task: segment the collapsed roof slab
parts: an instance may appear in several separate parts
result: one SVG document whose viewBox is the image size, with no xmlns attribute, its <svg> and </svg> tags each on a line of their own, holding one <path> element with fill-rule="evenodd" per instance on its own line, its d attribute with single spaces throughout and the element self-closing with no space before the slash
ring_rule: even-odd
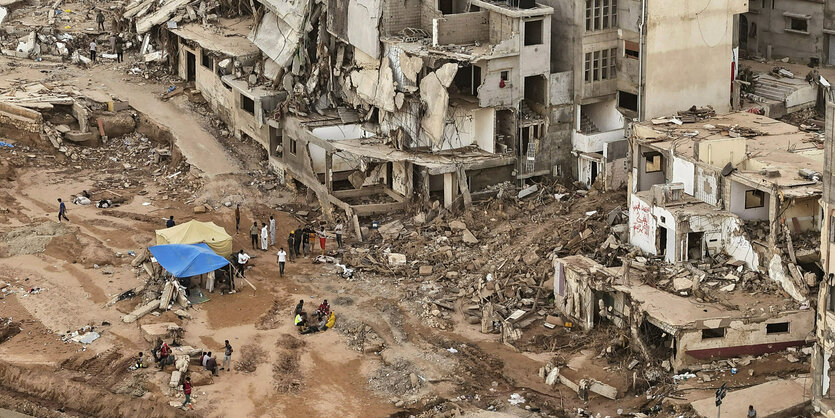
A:
<svg viewBox="0 0 835 418">
<path fill-rule="evenodd" d="M 159 8 L 152 13 L 146 16 L 141 18 L 136 21 L 136 29 L 138 34 L 144 34 L 153 27 L 168 21 L 173 14 L 180 8 L 188 4 L 190 0 L 165 0 Z"/>
<path fill-rule="evenodd" d="M 246 38 L 246 33 L 249 30 L 244 27 L 243 31 L 239 22 L 227 25 L 222 22 L 222 26 L 218 26 L 213 30 L 200 24 L 192 23 L 182 25 L 176 28 L 174 28 L 168 30 L 181 38 L 197 43 L 202 49 L 237 58 L 242 58 L 254 56 L 260 53 L 259 48 Z"/>
<path fill-rule="evenodd" d="M 271 59 L 281 67 L 285 67 L 291 63 L 302 35 L 308 5 L 308 1 L 295 1 L 271 0 L 261 2 L 269 9 L 249 35 L 249 39 L 257 46 Z"/>
</svg>

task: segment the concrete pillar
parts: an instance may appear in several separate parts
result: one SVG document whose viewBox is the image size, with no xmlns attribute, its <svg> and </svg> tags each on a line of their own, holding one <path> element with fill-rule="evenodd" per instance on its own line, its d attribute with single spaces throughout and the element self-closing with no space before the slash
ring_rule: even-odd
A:
<svg viewBox="0 0 835 418">
<path fill-rule="evenodd" d="M 779 209 L 778 211 L 779 199 L 776 190 L 772 189 L 769 195 L 769 245 L 773 248 L 776 244 L 776 237 L 778 228 L 780 227 L 779 222 Z"/>
<path fill-rule="evenodd" d="M 456 175 L 454 172 L 448 172 L 444 174 L 444 207 L 449 208 L 451 207 L 456 196 L 458 187 Z"/>
<path fill-rule="evenodd" d="M 405 188 L 405 197 L 407 200 L 411 200 L 413 196 L 414 192 L 414 165 L 410 162 L 406 161 L 404 164 L 405 180 L 404 178 Z"/>
<path fill-rule="evenodd" d="M 333 159 L 333 153 L 328 151 L 325 156 L 325 160 L 326 165 L 325 170 L 325 182 L 327 189 L 328 193 L 333 193 L 333 171 L 332 167 Z"/>
</svg>

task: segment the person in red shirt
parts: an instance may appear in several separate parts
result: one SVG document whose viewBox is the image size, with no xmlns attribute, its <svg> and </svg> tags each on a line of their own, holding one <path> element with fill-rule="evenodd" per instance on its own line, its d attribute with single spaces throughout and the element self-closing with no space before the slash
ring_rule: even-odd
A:
<svg viewBox="0 0 835 418">
<path fill-rule="evenodd" d="M 330 308 L 329 304 L 327 300 L 324 300 L 322 304 L 320 304 L 316 312 L 319 318 L 324 317 L 328 317 L 330 313 Z"/>
<path fill-rule="evenodd" d="M 190 377 L 186 377 L 184 382 L 183 385 L 183 389 L 185 397 L 185 399 L 182 405 L 182 407 L 184 407 L 188 404 L 191 408 L 191 397 L 192 387 Z"/>
</svg>

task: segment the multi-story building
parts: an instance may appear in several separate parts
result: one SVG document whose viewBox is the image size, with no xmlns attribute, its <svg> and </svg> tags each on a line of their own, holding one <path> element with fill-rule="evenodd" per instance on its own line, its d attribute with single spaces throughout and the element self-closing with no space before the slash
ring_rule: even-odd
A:
<svg viewBox="0 0 835 418">
<path fill-rule="evenodd" d="M 551 68 L 553 73 L 564 74 L 563 97 L 569 97 L 573 112 L 571 140 L 577 160 L 577 178 L 590 185 L 604 172 L 605 186 L 615 188 L 624 185 L 626 154 L 624 129 L 631 120 L 642 121 L 675 113 L 693 106 L 712 106 L 719 114 L 729 111 L 731 94 L 734 30 L 734 21 L 737 15 L 748 11 L 748 0 L 733 0 L 721 3 L 690 1 L 678 2 L 674 7 L 662 0 L 577 0 L 567 1 L 543 0 L 553 8 Z"/>
<path fill-rule="evenodd" d="M 831 0 L 808 1 L 786 0 L 753 0 L 750 4 L 750 10 L 740 17 L 738 29 L 740 49 L 751 54 L 773 59 L 787 57 L 805 63 L 835 64 L 835 1 Z"/>
</svg>

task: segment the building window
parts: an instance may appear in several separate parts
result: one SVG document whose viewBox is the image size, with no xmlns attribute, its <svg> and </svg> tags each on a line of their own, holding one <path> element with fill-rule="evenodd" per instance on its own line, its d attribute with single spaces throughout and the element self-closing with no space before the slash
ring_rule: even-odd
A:
<svg viewBox="0 0 835 418">
<path fill-rule="evenodd" d="M 289 142 L 289 152 L 294 155 L 296 155 L 297 151 L 297 140 L 293 138 L 288 138 Z"/>
<path fill-rule="evenodd" d="M 585 54 L 584 78 L 585 82 L 614 79 L 615 77 L 616 62 L 615 57 L 617 52 L 616 48 L 602 50 Z"/>
<path fill-rule="evenodd" d="M 808 20 L 803 18 L 799 18 L 789 17 L 787 22 L 788 24 L 786 29 L 797 32 L 808 33 Z"/>
<path fill-rule="evenodd" d="M 584 70 L 584 79 L 586 83 L 591 82 L 591 73 L 592 65 L 591 67 L 592 60 L 591 62 L 592 53 L 588 52 L 590 53 L 585 53 Z"/>
<path fill-rule="evenodd" d="M 253 99 L 250 98 L 241 94 L 241 109 L 242 109 L 251 114 L 254 114 L 254 103 Z"/>
<path fill-rule="evenodd" d="M 500 79 L 505 82 L 509 80 L 509 71 L 505 70 L 500 72 Z"/>
<path fill-rule="evenodd" d="M 648 173 L 658 172 L 662 171 L 663 158 L 661 154 L 657 152 L 652 152 L 644 155 L 646 160 L 645 167 L 645 172 Z"/>
<path fill-rule="evenodd" d="M 706 339 L 723 338 L 725 337 L 725 329 L 724 327 L 718 328 L 702 329 L 702 340 Z"/>
<path fill-rule="evenodd" d="M 831 243 L 835 243 L 835 216 L 830 216 L 829 231 L 829 242 Z"/>
<path fill-rule="evenodd" d="M 745 209 L 748 209 L 764 207 L 765 201 L 764 192 L 759 190 L 747 190 L 745 193 Z"/>
<path fill-rule="evenodd" d="M 638 59 L 640 52 L 638 43 L 629 41 L 624 41 L 624 56 L 628 58 L 634 59 Z"/>
<path fill-rule="evenodd" d="M 585 6 L 585 23 L 586 31 L 594 31 L 604 29 L 617 28 L 617 0 L 586 0 Z"/>
<path fill-rule="evenodd" d="M 212 57 L 205 53 L 205 50 L 202 54 L 201 60 L 202 66 L 211 70 L 213 67 L 213 61 Z"/>
<path fill-rule="evenodd" d="M 774 323 L 766 325 L 766 334 L 770 334 L 789 333 L 789 322 L 783 322 L 781 323 Z"/>
<path fill-rule="evenodd" d="M 532 20 L 530 21 L 526 21 L 524 28 L 525 32 L 524 39 L 524 45 L 528 46 L 531 45 L 538 45 L 543 43 L 543 20 Z"/>
</svg>

